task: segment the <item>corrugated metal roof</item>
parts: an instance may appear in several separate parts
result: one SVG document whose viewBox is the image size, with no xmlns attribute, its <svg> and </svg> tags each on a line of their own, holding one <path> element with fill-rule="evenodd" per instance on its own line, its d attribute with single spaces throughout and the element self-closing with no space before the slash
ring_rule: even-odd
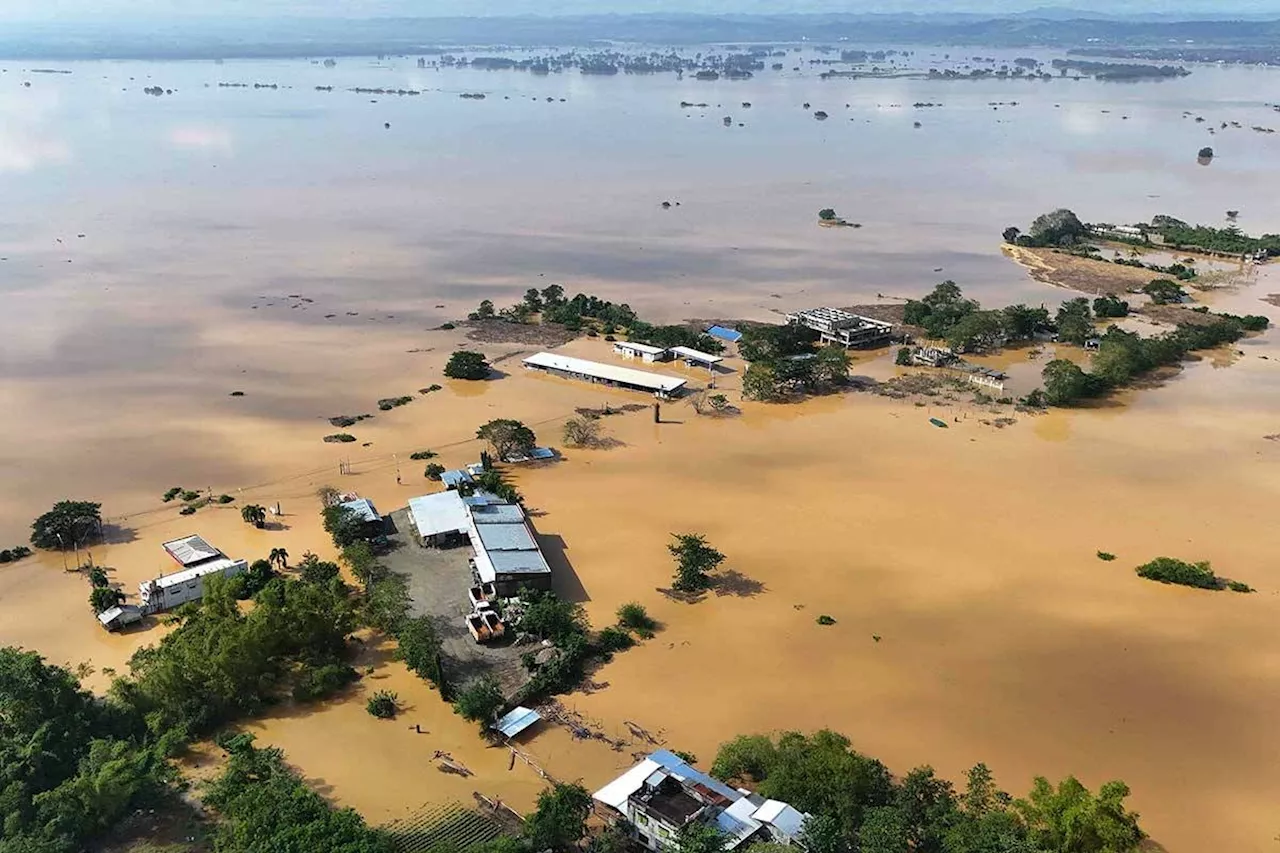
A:
<svg viewBox="0 0 1280 853">
<path fill-rule="evenodd" d="M 734 329 L 717 325 L 713 325 L 707 329 L 707 333 L 714 337 L 736 343 L 741 339 L 742 333 Z"/>
<path fill-rule="evenodd" d="M 143 581 L 142 586 L 153 583 L 160 588 L 168 588 L 212 574 L 226 572 L 230 569 L 235 568 L 237 573 L 247 568 L 247 562 L 243 560 L 237 560 L 225 557 L 201 563 L 172 574 L 161 576 L 149 581 Z"/>
<path fill-rule="evenodd" d="M 772 825 L 781 833 L 788 838 L 796 837 L 801 833 L 807 816 L 785 802 L 774 800 L 767 800 L 752 816 L 755 820 Z"/>
<path fill-rule="evenodd" d="M 526 524 L 490 523 L 477 514 L 475 518 L 477 532 L 485 548 L 490 551 L 506 551 L 537 550 L 537 545 Z"/>
<path fill-rule="evenodd" d="M 498 523 L 507 524 L 524 522 L 525 514 L 520 506 L 512 504 L 491 504 L 478 505 L 471 508 L 472 516 L 477 523 Z"/>
<path fill-rule="evenodd" d="M 441 480 L 446 486 L 455 487 L 463 483 L 470 483 L 475 482 L 473 478 L 467 471 L 459 469 L 446 471 L 441 474 Z"/>
<path fill-rule="evenodd" d="M 366 498 L 361 498 L 348 501 L 339 505 L 355 513 L 364 521 L 370 523 L 375 523 L 381 520 L 381 517 L 370 500 Z"/>
<path fill-rule="evenodd" d="M 489 562 L 493 569 L 495 575 L 508 574 L 537 574 L 550 573 L 551 569 L 540 551 L 534 550 L 525 550 L 521 551 L 494 551 L 488 553 Z"/>
<path fill-rule="evenodd" d="M 616 341 L 614 345 L 615 350 L 629 350 L 645 354 L 654 355 L 664 354 L 667 350 L 664 348 L 636 342 L 624 341 Z"/>
<path fill-rule="evenodd" d="M 593 798 L 616 809 L 621 810 L 630 796 L 637 792 L 643 785 L 646 778 L 654 771 L 659 769 L 659 765 L 651 759 L 645 759 L 594 793 Z"/>
<path fill-rule="evenodd" d="M 527 366 L 561 371 L 620 383 L 653 391 L 672 392 L 686 385 L 685 379 L 647 372 L 619 366 L 599 363 L 545 352 L 541 352 L 523 359 L 523 363 Z"/>
<path fill-rule="evenodd" d="M 654 751 L 649 757 L 663 767 L 671 771 L 673 775 L 684 780 L 701 784 L 731 801 L 741 798 L 742 794 L 724 783 L 699 770 L 666 749 Z"/>
<path fill-rule="evenodd" d="M 514 737 L 528 728 L 541 719 L 539 714 L 534 710 L 521 706 L 515 708 L 500 719 L 493 727 L 508 738 Z"/>
<path fill-rule="evenodd" d="M 670 352 L 683 358 L 708 364 L 714 364 L 724 361 L 723 357 L 710 354 L 692 348 L 681 346 L 671 348 Z"/>
<path fill-rule="evenodd" d="M 408 504 L 412 522 L 419 535 L 423 537 L 449 533 L 465 532 L 468 528 L 468 517 L 463 500 L 456 491 L 447 491 L 409 499 Z"/>
<path fill-rule="evenodd" d="M 222 556 L 221 552 L 198 535 L 190 535 L 181 538 L 165 542 L 161 545 L 168 554 L 182 566 L 189 566 Z"/>
</svg>

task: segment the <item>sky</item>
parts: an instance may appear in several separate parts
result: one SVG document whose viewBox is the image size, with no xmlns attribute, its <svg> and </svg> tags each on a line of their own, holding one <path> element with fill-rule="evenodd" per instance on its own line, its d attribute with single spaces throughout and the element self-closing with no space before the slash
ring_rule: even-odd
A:
<svg viewBox="0 0 1280 853">
<path fill-rule="evenodd" d="M 0 22 L 34 21 L 121 20 L 216 17 L 333 17 L 348 18 L 398 16 L 480 16 L 529 14 L 544 15 L 619 12 L 775 13 L 796 12 L 1015 12 L 1050 6 L 1105 10 L 1111 13 L 1274 13 L 1280 18 L 1280 0 L 1061 0 L 205 0 L 193 3 L 189 0 L 0 0 Z"/>
</svg>

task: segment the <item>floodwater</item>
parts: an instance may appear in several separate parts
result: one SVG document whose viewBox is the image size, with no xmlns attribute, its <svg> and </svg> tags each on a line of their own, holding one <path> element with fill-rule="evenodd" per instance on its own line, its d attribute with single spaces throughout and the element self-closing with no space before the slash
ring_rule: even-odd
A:
<svg viewBox="0 0 1280 853">
<path fill-rule="evenodd" d="M 1160 213 L 1216 224 L 1230 207 L 1248 232 L 1280 231 L 1271 185 L 1277 138 L 1246 129 L 1271 123 L 1275 70 L 1199 68 L 1185 79 L 1139 84 L 818 80 L 813 73 L 762 74 L 750 82 L 421 70 L 410 60 L 347 60 L 330 70 L 306 62 L 62 63 L 71 75 L 32 74 L 0 62 L 0 406 L 0 546 L 23 541 L 30 519 L 61 497 L 102 500 L 112 540 L 92 553 L 126 589 L 167 568 L 160 541 L 197 531 L 229 553 L 256 559 L 275 547 L 329 554 L 313 493 L 327 483 L 369 496 L 385 511 L 430 488 L 408 453 L 431 447 L 450 465 L 476 458 L 475 426 L 494 417 L 520 417 L 551 444 L 574 407 L 647 400 L 501 366 L 507 376 L 479 387 L 442 382 L 440 369 L 465 332 L 430 330 L 490 297 L 501 306 L 548 282 L 629 302 L 649 318 L 767 317 L 799 307 L 917 294 L 948 276 L 987 304 L 1057 302 L 1071 294 L 1036 283 L 998 251 L 999 230 L 1061 205 L 1089 220 L 1132 221 Z M 614 450 L 566 452 L 563 463 L 518 474 L 541 533 L 564 545 L 560 590 L 583 600 L 597 625 L 627 600 L 642 601 L 666 627 L 595 674 L 600 689 L 565 702 L 624 740 L 628 720 L 709 762 L 718 743 L 740 732 L 832 726 L 900 772 L 926 762 L 952 778 L 983 760 L 1018 794 L 1035 774 L 1128 781 L 1145 826 L 1169 851 L 1271 849 L 1280 735 L 1268 717 L 1280 694 L 1275 516 L 1280 355 L 1273 332 L 1189 364 L 1171 379 L 1084 410 L 1028 417 L 997 431 L 974 408 L 850 395 L 784 407 L 748 405 L 737 419 L 701 419 L 685 404 L 606 420 Z M 345 700 L 248 723 L 264 741 L 279 744 L 320 791 L 378 821 L 478 791 L 527 808 L 542 782 L 528 765 L 491 748 L 376 645 L 365 652 L 375 672 Z M 0 637 L 84 670 L 97 689 L 161 629 L 109 637 L 91 619 L 87 582 L 47 554 L 0 570 Z M 728 555 L 732 592 L 689 605 L 667 601 L 669 533 L 701 531 Z M 598 787 L 646 746 L 634 739 L 620 752 L 547 726 L 522 747 L 549 774 Z M 1162 554 L 1202 560 L 1260 590 L 1252 596 L 1168 588 L 1134 578 L 1132 566 Z M 1217 310 L 1280 315 L 1258 298 L 1280 288 L 1269 268 L 1244 287 L 1197 295 Z M 236 495 L 238 502 L 185 517 L 158 498 L 171 485 Z M 364 714 L 363 691 L 394 688 L 408 709 L 390 724 Z M 367 413 L 351 445 L 323 444 L 330 415 Z M 284 514 L 263 532 L 240 523 L 239 504 L 280 502 Z M 815 211 L 830 206 L 863 229 L 819 229 Z M 437 770 L 434 751 L 445 750 L 476 775 L 464 778 Z M 887 357 L 859 357 L 857 373 L 893 376 Z M 421 89 L 419 96 L 356 95 L 353 86 Z M 608 361 L 606 344 L 582 339 L 567 350 Z M 378 413 L 376 399 L 408 394 L 413 404 Z M 997 358 L 1022 383 L 1024 352 Z M 220 88 L 218 82 L 278 83 L 282 89 Z M 1218 154 L 1208 168 L 1194 162 L 1205 143 Z M 529 348 L 479 345 L 492 358 Z M 737 374 L 717 383 L 736 398 Z"/>
</svg>

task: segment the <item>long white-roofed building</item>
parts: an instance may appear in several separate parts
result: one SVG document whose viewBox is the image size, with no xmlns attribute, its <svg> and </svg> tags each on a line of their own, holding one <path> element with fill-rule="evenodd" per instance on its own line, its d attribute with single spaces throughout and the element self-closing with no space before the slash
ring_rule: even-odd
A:
<svg viewBox="0 0 1280 853">
<path fill-rule="evenodd" d="M 247 569 L 247 561 L 229 558 L 198 535 L 191 535 L 163 543 L 162 548 L 181 569 L 172 574 L 164 575 L 141 583 L 139 591 L 143 609 L 149 612 L 168 610 L 187 602 L 201 599 L 204 591 L 204 579 L 212 574 L 231 578 Z"/>
<path fill-rule="evenodd" d="M 679 377 L 642 371 L 626 367 L 595 362 L 573 357 L 543 352 L 524 358 L 523 364 L 526 369 L 540 370 L 554 375 L 634 390 L 645 391 L 663 399 L 677 395 L 688 381 Z"/>
</svg>

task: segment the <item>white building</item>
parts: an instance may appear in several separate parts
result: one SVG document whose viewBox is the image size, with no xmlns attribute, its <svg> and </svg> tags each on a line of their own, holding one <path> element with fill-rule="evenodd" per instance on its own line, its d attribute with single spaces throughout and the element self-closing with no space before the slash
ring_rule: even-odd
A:
<svg viewBox="0 0 1280 853">
<path fill-rule="evenodd" d="M 668 750 L 658 750 L 595 793 L 592 798 L 617 818 L 625 820 L 636 838 L 646 849 L 657 851 L 675 850 L 680 829 L 696 821 L 711 825 L 723 835 L 725 851 L 744 850 L 754 841 L 767 841 L 789 845 L 798 842 L 808 815 L 781 801 L 768 799 L 744 789 L 736 789 L 698 770 Z"/>
<path fill-rule="evenodd" d="M 523 359 L 525 369 L 541 370 L 550 374 L 618 387 L 649 392 L 662 399 L 667 399 L 677 394 L 687 383 L 685 379 L 661 374 L 651 373 L 617 365 L 599 363 L 573 357 L 541 352 Z"/>
<path fill-rule="evenodd" d="M 667 360 L 669 350 L 659 347 L 626 341 L 616 341 L 613 346 L 614 352 L 625 358 L 632 359 L 639 358 L 645 363 L 653 363 Z"/>
<path fill-rule="evenodd" d="M 163 611 L 177 607 L 187 602 L 198 600 L 203 596 L 205 577 L 215 574 L 227 577 L 236 576 L 247 569 L 247 561 L 231 559 L 196 534 L 163 543 L 163 549 L 182 568 L 173 574 L 163 576 L 141 583 L 139 591 L 143 609 L 149 612 Z"/>
</svg>

